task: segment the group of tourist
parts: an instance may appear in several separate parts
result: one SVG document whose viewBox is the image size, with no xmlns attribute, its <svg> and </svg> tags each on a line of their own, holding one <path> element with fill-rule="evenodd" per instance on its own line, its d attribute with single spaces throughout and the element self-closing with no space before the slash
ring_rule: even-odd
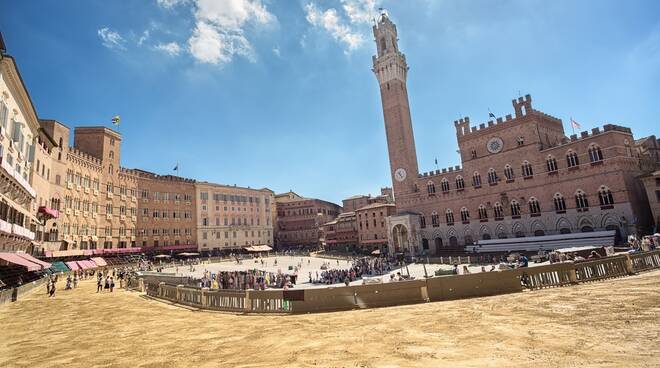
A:
<svg viewBox="0 0 660 368">
<path fill-rule="evenodd" d="M 346 269 L 328 269 L 329 263 L 324 263 L 320 276 L 318 272 L 314 275 L 309 271 L 309 282 L 315 284 L 330 284 L 343 283 L 347 285 L 351 282 L 366 276 L 373 276 L 385 274 L 398 266 L 394 261 L 381 257 L 377 258 L 363 257 L 352 260 L 350 268 Z M 337 265 L 339 265 L 339 260 L 337 260 Z"/>
<path fill-rule="evenodd" d="M 276 273 L 254 269 L 247 271 L 221 271 L 213 273 L 206 270 L 203 277 L 198 282 L 199 286 L 215 289 L 238 290 L 264 290 L 268 288 L 279 288 L 286 289 L 296 284 L 297 279 L 297 275 L 293 274 L 291 275 L 285 274 L 280 271 Z"/>
</svg>

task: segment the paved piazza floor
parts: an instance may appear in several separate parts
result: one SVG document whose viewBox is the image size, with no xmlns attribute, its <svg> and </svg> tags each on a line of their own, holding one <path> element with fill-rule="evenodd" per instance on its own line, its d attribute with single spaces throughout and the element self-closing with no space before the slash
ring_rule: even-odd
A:
<svg viewBox="0 0 660 368">
<path fill-rule="evenodd" d="M 263 257 L 264 265 L 262 266 L 259 260 L 243 260 L 241 264 L 237 264 L 231 261 L 226 261 L 218 263 L 195 265 L 195 272 L 190 272 L 188 267 L 166 268 L 162 272 L 171 272 L 180 275 L 191 275 L 198 278 L 202 276 L 205 270 L 213 272 L 222 271 L 239 271 L 255 269 L 272 272 L 294 273 L 287 267 L 302 264 L 302 268 L 298 272 L 300 279 L 295 288 L 326 287 L 329 285 L 309 284 L 309 274 L 310 271 L 315 278 L 317 271 L 320 277 L 322 271 L 321 267 L 324 263 L 328 263 L 328 269 L 347 269 L 351 267 L 351 262 L 344 260 L 338 260 L 314 257 L 288 256 L 278 256 L 276 257 Z M 424 278 L 424 265 L 420 264 L 411 264 L 407 268 L 399 269 L 394 269 L 382 278 L 383 282 L 389 281 L 389 274 L 395 274 L 400 271 L 404 275 L 408 273 L 413 277 L 418 278 Z M 426 266 L 427 273 L 432 276 L 436 269 L 450 270 L 454 267 L 447 265 L 432 264 Z M 481 266 L 477 267 L 469 267 L 471 272 L 480 272 Z M 362 284 L 362 279 L 351 282 L 351 285 L 357 285 Z M 277 265 L 275 265 L 275 259 L 277 259 Z M 334 284 L 337 286 L 342 284 Z"/>
<path fill-rule="evenodd" d="M 284 316 L 236 315 L 192 310 L 149 299 L 136 292 L 95 293 L 94 281 L 83 281 L 78 289 L 64 292 L 62 280 L 55 298 L 47 298 L 44 290 L 38 290 L 17 302 L 0 306 L 0 367 L 326 367 L 659 367 L 660 361 L 660 270 L 631 277 L 560 288 L 482 298 L 396 307 L 321 314 Z"/>
</svg>

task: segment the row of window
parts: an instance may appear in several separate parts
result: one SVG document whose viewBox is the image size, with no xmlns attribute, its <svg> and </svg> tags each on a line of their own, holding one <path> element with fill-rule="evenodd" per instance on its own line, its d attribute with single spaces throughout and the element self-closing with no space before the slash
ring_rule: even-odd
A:
<svg viewBox="0 0 660 368">
<path fill-rule="evenodd" d="M 597 194 L 600 206 L 610 206 L 614 204 L 613 193 L 606 187 L 602 185 Z M 589 207 L 589 202 L 587 194 L 581 190 L 577 190 L 574 196 L 575 202 L 575 208 L 579 210 L 587 210 Z M 567 207 L 564 196 L 560 193 L 556 193 L 553 198 L 554 210 L 558 212 L 565 211 Z M 534 215 L 540 215 L 542 211 L 539 201 L 535 197 L 531 197 L 528 201 L 529 214 Z M 522 216 L 521 204 L 515 199 L 510 202 L 508 215 L 512 216 Z M 495 202 L 492 209 L 494 219 L 501 219 L 505 216 L 505 212 L 504 208 L 500 202 Z M 486 205 L 480 204 L 477 210 L 479 220 L 486 220 L 490 217 Z M 471 217 L 469 211 L 466 207 L 462 207 L 460 211 L 460 218 L 462 222 L 469 222 Z M 453 224 L 455 220 L 453 209 L 447 208 L 445 212 L 445 220 L 447 224 Z M 437 212 L 433 211 L 431 215 L 431 224 L 434 228 L 440 225 L 440 218 Z M 422 228 L 427 227 L 426 218 L 423 214 L 420 219 Z"/>
<path fill-rule="evenodd" d="M 77 198 L 66 195 L 65 200 L 64 208 L 90 212 L 95 213 L 99 213 L 99 206 L 97 202 Z M 137 212 L 137 207 L 129 207 L 123 206 L 113 207 L 112 203 L 108 202 L 105 206 L 105 214 L 114 214 L 116 208 L 120 215 L 127 215 L 136 216 Z M 59 199 L 53 198 L 51 201 L 51 208 L 58 210 L 60 210 L 61 204 Z"/>
<path fill-rule="evenodd" d="M 223 225 L 226 226 L 232 225 L 233 226 L 248 226 L 248 218 L 224 217 Z M 250 226 L 260 226 L 260 218 L 256 218 L 256 225 L 255 222 L 255 218 L 250 218 Z M 202 226 L 210 226 L 211 222 L 210 222 L 209 218 L 203 217 L 202 220 Z M 215 226 L 221 226 L 221 222 L 219 217 L 215 217 Z M 266 218 L 267 225 L 270 225 L 270 219 Z"/>
<path fill-rule="evenodd" d="M 601 162 L 603 159 L 601 148 L 594 144 L 591 144 L 588 149 L 590 162 L 594 163 Z M 569 150 L 566 155 L 567 165 L 568 168 L 576 167 L 580 164 L 578 156 L 573 150 Z M 521 173 L 523 178 L 530 178 L 535 174 L 532 166 L 526 159 L 521 165 Z M 550 154 L 546 160 L 547 173 L 558 172 L 558 167 L 557 160 Z M 488 175 L 487 179 L 489 184 L 495 184 L 501 180 L 493 167 L 488 170 Z M 513 167 L 507 163 L 504 168 L 504 175 L 507 181 L 515 180 L 515 175 Z M 482 181 L 481 176 L 478 172 L 474 172 L 472 178 L 472 186 L 477 188 L 482 186 Z M 461 190 L 465 188 L 465 183 L 462 176 L 458 175 L 455 180 L 455 184 L 456 190 Z M 441 190 L 444 194 L 450 191 L 450 184 L 448 179 L 443 178 L 441 182 Z M 436 193 L 435 183 L 432 181 L 427 182 L 427 191 L 430 196 Z"/>
<path fill-rule="evenodd" d="M 137 235 L 142 237 L 147 236 L 161 236 L 159 235 L 168 236 L 171 234 L 175 236 L 179 236 L 183 233 L 180 228 L 171 228 L 173 229 L 165 228 L 160 229 L 158 228 L 146 229 L 142 228 L 144 229 L 139 229 Z M 190 228 L 186 228 L 182 230 L 184 235 L 189 236 L 192 234 L 192 230 Z"/>
<path fill-rule="evenodd" d="M 245 196 L 235 195 L 222 194 L 218 193 L 213 193 L 213 200 L 217 202 L 221 201 L 226 202 L 230 202 L 233 204 L 237 203 L 239 204 L 241 203 L 260 204 L 261 200 L 260 197 Z M 207 201 L 209 198 L 209 192 L 200 192 L 200 199 L 203 201 Z M 270 201 L 268 197 L 264 197 L 264 204 L 269 205 Z"/>
<path fill-rule="evenodd" d="M 226 231 L 222 232 L 218 231 L 216 232 L 211 232 L 211 237 L 215 237 L 217 239 L 221 239 L 224 233 L 224 239 L 230 239 L 230 234 L 233 239 L 237 238 L 238 232 L 236 231 Z M 244 238 L 252 238 L 256 237 L 261 238 L 262 236 L 262 230 L 244 231 Z M 208 239 L 208 232 L 204 231 L 202 234 L 202 239 Z M 263 232 L 263 235 L 269 237 L 271 236 L 271 232 L 269 230 Z"/>
<path fill-rule="evenodd" d="M 321 215 L 319 214 L 325 215 L 336 216 L 339 214 L 337 211 L 329 210 L 325 208 L 298 208 L 300 209 L 284 210 L 278 210 L 278 217 L 294 216 L 311 215 Z"/>
<path fill-rule="evenodd" d="M 172 211 L 155 209 L 151 211 L 147 208 L 141 208 L 141 216 L 146 217 L 150 216 L 154 218 L 161 218 L 165 219 L 170 218 L 176 219 L 177 218 L 192 219 L 192 211 L 178 211 L 174 210 Z"/>
<path fill-rule="evenodd" d="M 164 192 L 160 192 L 154 191 L 156 192 L 151 193 L 147 190 L 143 189 L 140 192 L 140 199 L 148 199 L 168 201 L 168 200 L 181 201 L 187 201 L 192 202 L 192 195 L 188 194 L 172 193 Z"/>
<path fill-rule="evenodd" d="M 64 222 L 61 227 L 63 235 L 70 235 L 93 236 L 132 236 L 135 232 L 135 228 L 126 228 L 124 227 L 114 228 L 110 226 L 106 227 L 98 227 L 98 229 L 95 225 L 81 224 L 76 224 L 78 223 L 71 224 Z"/>
</svg>

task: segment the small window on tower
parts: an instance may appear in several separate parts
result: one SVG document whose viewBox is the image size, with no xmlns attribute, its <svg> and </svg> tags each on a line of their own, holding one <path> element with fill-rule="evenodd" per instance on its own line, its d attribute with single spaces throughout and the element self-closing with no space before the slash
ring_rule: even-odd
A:
<svg viewBox="0 0 660 368">
<path fill-rule="evenodd" d="M 381 51 L 384 52 L 385 52 L 386 48 L 386 41 L 384 37 L 382 38 L 381 39 Z"/>
</svg>

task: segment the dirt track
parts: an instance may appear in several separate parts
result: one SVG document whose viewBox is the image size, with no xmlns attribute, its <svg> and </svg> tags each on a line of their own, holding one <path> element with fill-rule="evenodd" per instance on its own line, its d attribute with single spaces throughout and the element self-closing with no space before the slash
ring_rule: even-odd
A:
<svg viewBox="0 0 660 368">
<path fill-rule="evenodd" d="M 47 299 L 44 288 L 15 303 L 0 307 L 0 367 L 351 367 L 586 367 L 660 367 L 660 270 L 637 276 L 564 288 L 485 298 L 369 310 L 297 316 L 245 316 L 187 310 L 145 298 L 136 293 L 123 291 L 98 295 L 93 292 L 95 285 L 89 281 L 83 282 L 79 289 L 65 292 L 60 289 L 54 299 Z"/>
</svg>

